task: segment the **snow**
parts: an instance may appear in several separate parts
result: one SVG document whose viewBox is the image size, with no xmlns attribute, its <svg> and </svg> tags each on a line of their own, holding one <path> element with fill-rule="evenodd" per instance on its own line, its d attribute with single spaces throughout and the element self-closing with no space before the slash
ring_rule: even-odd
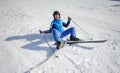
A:
<svg viewBox="0 0 120 73">
<path fill-rule="evenodd" d="M 67 1 L 59 0 L 1 0 L 0 3 L 0 66 L 0 72 L 3 73 L 30 73 L 28 72 L 35 73 L 120 73 L 120 0 L 65 0 Z M 69 16 L 78 24 L 94 39 L 92 40 L 103 39 L 108 39 L 108 41 L 104 43 L 92 44 L 86 44 L 88 43 L 80 44 L 72 44 L 74 45 L 64 47 L 63 49 L 58 52 L 54 54 L 60 56 L 56 59 L 53 55 L 53 51 L 56 48 L 50 49 L 49 47 L 42 36 L 45 36 L 49 42 L 50 45 L 53 45 L 54 42 L 51 34 L 40 35 L 38 31 L 39 29 L 44 30 L 48 29 L 49 25 L 53 18 L 52 14 L 55 10 L 59 10 L 61 14 L 62 19 L 67 22 L 67 17 Z M 77 36 L 85 40 L 89 40 L 90 37 L 87 35 L 72 22 L 71 23 L 69 27 L 75 27 L 77 31 Z"/>
</svg>

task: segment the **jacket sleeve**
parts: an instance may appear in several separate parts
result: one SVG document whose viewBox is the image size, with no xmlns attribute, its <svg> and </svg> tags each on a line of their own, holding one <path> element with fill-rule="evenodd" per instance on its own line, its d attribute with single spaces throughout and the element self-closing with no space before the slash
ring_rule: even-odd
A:
<svg viewBox="0 0 120 73">
<path fill-rule="evenodd" d="M 45 33 L 51 33 L 52 29 L 56 29 L 55 23 L 54 25 L 51 21 L 50 28 L 49 30 L 42 31 Z"/>
<path fill-rule="evenodd" d="M 70 20 L 68 20 L 67 23 L 63 22 L 63 26 L 66 27 L 68 27 L 69 23 L 70 25 Z"/>
<path fill-rule="evenodd" d="M 50 28 L 47 30 L 41 32 L 46 33 L 51 33 L 51 31 L 53 27 L 53 25 L 51 21 Z"/>
<path fill-rule="evenodd" d="M 51 30 L 44 30 L 46 31 L 42 31 L 45 33 L 51 33 Z"/>
</svg>

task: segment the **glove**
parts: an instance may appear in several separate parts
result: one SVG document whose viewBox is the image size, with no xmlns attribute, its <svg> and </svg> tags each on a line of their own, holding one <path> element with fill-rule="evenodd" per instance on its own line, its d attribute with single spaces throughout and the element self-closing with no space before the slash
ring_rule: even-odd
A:
<svg viewBox="0 0 120 73">
<path fill-rule="evenodd" d="M 44 32 L 40 30 L 39 29 L 40 34 L 43 34 Z"/>
<path fill-rule="evenodd" d="M 69 16 L 68 19 L 68 20 L 72 20 Z"/>
</svg>

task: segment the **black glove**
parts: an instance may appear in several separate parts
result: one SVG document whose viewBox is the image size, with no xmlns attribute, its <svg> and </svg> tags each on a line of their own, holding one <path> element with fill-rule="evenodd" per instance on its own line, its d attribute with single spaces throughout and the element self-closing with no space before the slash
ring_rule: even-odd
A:
<svg viewBox="0 0 120 73">
<path fill-rule="evenodd" d="M 39 30 L 40 34 L 45 33 L 43 31 Z"/>
<path fill-rule="evenodd" d="M 72 20 L 69 16 L 68 19 L 69 21 Z"/>
</svg>

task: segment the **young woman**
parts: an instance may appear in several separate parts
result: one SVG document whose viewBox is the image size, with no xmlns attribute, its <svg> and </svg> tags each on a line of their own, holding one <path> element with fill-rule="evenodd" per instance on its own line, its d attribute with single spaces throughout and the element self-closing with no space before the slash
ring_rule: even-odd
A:
<svg viewBox="0 0 120 73">
<path fill-rule="evenodd" d="M 53 14 L 53 18 L 54 18 L 50 25 L 50 29 L 45 31 L 41 31 L 40 29 L 40 33 L 51 33 L 52 32 L 54 39 L 57 44 L 57 49 L 59 49 L 64 45 L 62 41 L 62 37 L 63 38 L 66 36 L 70 34 L 70 40 L 73 41 L 77 41 L 80 39 L 76 37 L 76 32 L 74 27 L 69 28 L 66 30 L 65 31 L 63 27 L 68 27 L 69 23 L 70 24 L 71 19 L 69 16 L 68 19 L 67 23 L 66 23 L 61 20 L 61 16 L 59 12 L 60 11 L 54 11 Z"/>
</svg>

